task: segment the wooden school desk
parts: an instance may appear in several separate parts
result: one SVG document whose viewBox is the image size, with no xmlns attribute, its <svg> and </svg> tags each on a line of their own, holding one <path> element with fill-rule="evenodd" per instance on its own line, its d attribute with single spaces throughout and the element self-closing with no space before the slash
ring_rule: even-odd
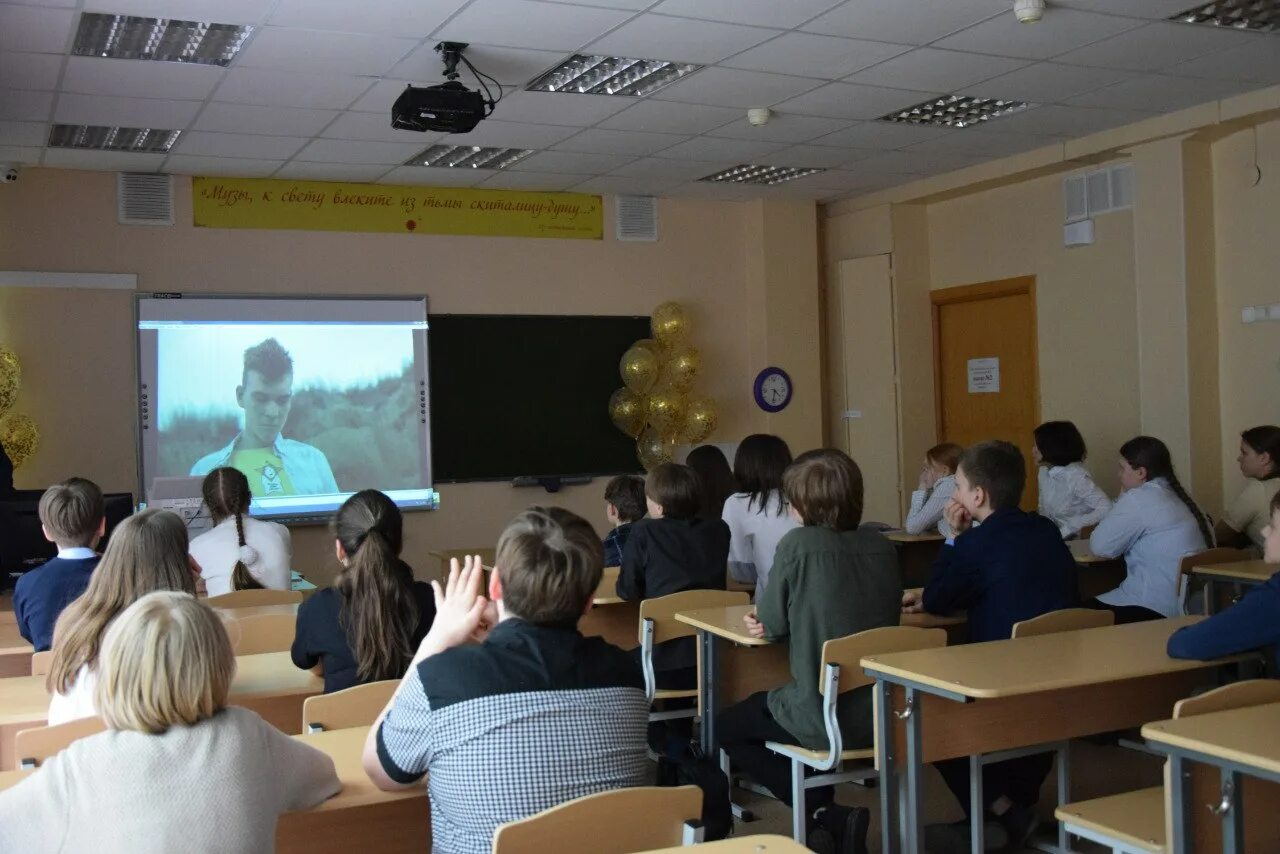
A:
<svg viewBox="0 0 1280 854">
<path fill-rule="evenodd" d="M 900 530 L 886 531 L 884 536 L 895 544 L 897 548 L 904 586 L 909 588 L 923 585 L 928 582 L 931 568 L 946 538 L 935 532 L 913 535 Z"/>
<path fill-rule="evenodd" d="M 889 722 L 893 733 L 878 743 L 884 854 L 898 852 L 899 809 L 905 810 L 904 849 L 912 854 L 922 851 L 923 808 L 922 793 L 923 765 L 943 759 L 978 756 L 1044 745 L 1046 752 L 1068 739 L 1137 726 L 1167 716 L 1174 703 L 1202 684 L 1221 663 L 1245 659 L 1244 655 L 1211 662 L 1171 660 L 1165 651 L 1168 638 L 1176 629 L 1197 622 L 1201 617 L 1185 617 L 1022 638 L 868 657 L 861 661 L 864 671 L 878 680 L 877 719 Z M 1060 806 L 1069 798 L 1069 773 L 1065 761 L 1059 769 Z M 971 758 L 971 780 L 981 781 L 981 765 Z M 897 775 L 905 772 L 905 787 L 900 805 Z"/>
<path fill-rule="evenodd" d="M 1232 563 L 1195 567 L 1192 573 L 1205 579 L 1205 599 L 1206 613 L 1211 614 L 1215 612 L 1217 600 L 1217 584 L 1239 584 L 1254 586 L 1267 582 L 1280 568 L 1261 560 L 1253 560 Z"/>
<path fill-rule="evenodd" d="M 251 709 L 287 734 L 301 731 L 302 705 L 307 697 L 322 693 L 324 680 L 309 671 L 299 669 L 293 665 L 288 651 L 236 657 L 237 671 L 230 690 L 230 703 Z M 14 754 L 14 739 L 18 731 L 45 725 L 50 698 L 45 688 L 45 676 L 27 676 L 0 679 L 0 770 L 10 770 L 16 767 L 17 758 Z"/>
<path fill-rule="evenodd" d="M 1068 546 L 1078 567 L 1077 578 L 1078 591 L 1082 601 L 1086 601 L 1117 587 L 1124 581 L 1126 574 L 1125 562 L 1120 558 L 1106 558 L 1093 554 L 1088 539 L 1068 540 Z"/>
<path fill-rule="evenodd" d="M 1280 849 L 1280 726 L 1280 704 L 1275 703 L 1146 724 L 1141 733 L 1151 747 L 1169 755 L 1167 804 L 1172 832 L 1167 850 L 1175 854 L 1194 852 L 1273 852 Z"/>
<path fill-rule="evenodd" d="M 608 642 L 627 651 L 638 646 L 639 603 L 625 601 L 617 596 L 616 588 L 619 572 L 619 567 L 605 567 L 601 581 L 593 598 L 593 607 L 579 620 L 579 631 L 585 636 L 601 636 Z"/>
<path fill-rule="evenodd" d="M 248 606 L 235 608 L 214 608 L 220 614 L 237 620 L 255 616 L 282 614 L 296 616 L 299 605 L 296 603 Z"/>
<path fill-rule="evenodd" d="M 0 623 L 0 678 L 29 675 L 32 657 L 34 650 L 33 646 L 22 637 L 15 623 Z"/>
<path fill-rule="evenodd" d="M 701 843 L 693 847 L 679 847 L 647 851 L 639 854 L 810 854 L 810 850 L 790 838 L 776 835 L 749 835 L 713 842 Z"/>
</svg>

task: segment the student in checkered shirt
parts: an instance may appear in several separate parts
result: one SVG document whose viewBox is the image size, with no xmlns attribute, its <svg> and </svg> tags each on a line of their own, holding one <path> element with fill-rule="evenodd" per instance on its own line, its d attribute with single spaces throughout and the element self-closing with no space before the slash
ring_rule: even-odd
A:
<svg viewBox="0 0 1280 854">
<path fill-rule="evenodd" d="M 488 854 L 495 828 L 581 796 L 645 783 L 649 770 L 645 745 L 648 708 L 641 671 L 631 656 L 597 637 L 583 638 L 576 621 L 586 612 L 603 573 L 603 546 L 588 521 L 562 508 L 531 507 L 513 520 L 500 536 L 486 596 L 482 594 L 483 570 L 479 556 L 452 562 L 445 588 L 434 582 L 437 615 L 395 695 L 369 733 L 362 764 L 375 786 L 388 791 L 412 787 L 428 776 L 433 850 L 437 854 Z"/>
</svg>

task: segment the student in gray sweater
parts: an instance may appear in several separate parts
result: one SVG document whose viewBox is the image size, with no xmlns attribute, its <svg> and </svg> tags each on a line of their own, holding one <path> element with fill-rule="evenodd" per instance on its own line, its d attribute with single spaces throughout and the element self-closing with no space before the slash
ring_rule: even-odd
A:
<svg viewBox="0 0 1280 854">
<path fill-rule="evenodd" d="M 248 709 L 225 707 L 236 660 L 219 616 L 188 594 L 167 591 L 148 594 L 127 608 L 108 628 L 99 660 L 95 703 L 108 730 L 78 740 L 45 762 L 34 774 L 0 794 L 0 851 L 29 853 L 93 851 L 97 854 L 165 854 L 172 852 L 250 854 L 274 851 L 277 818 L 283 812 L 311 808 L 342 790 L 332 761 L 325 754 L 283 734 Z"/>
<path fill-rule="evenodd" d="M 803 453 L 784 473 L 783 490 L 791 512 L 802 526 L 784 535 L 777 548 L 769 582 L 754 614 L 745 618 L 750 634 L 774 641 L 788 641 L 792 682 L 768 692 L 760 692 L 721 713 L 717 721 L 720 740 L 732 762 L 790 806 L 790 762 L 766 748 L 764 742 L 775 741 L 821 750 L 828 749 L 818 684 L 823 643 L 869 629 L 898 625 L 902 588 L 900 568 L 893 545 L 877 532 L 859 528 L 863 505 L 863 480 L 858 464 L 839 450 L 825 449 Z M 836 852 L 864 853 L 869 811 L 834 804 L 832 787 L 813 789 L 809 795 L 811 839 L 818 844 L 822 834 L 831 833 Z M 870 747 L 873 740 L 872 686 L 866 686 L 840 696 L 836 711 L 846 749 Z"/>
</svg>

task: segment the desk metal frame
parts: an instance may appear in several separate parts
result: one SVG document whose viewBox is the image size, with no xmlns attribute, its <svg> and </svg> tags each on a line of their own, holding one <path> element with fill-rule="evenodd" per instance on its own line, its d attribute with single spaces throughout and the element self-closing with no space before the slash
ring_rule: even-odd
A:
<svg viewBox="0 0 1280 854">
<path fill-rule="evenodd" d="M 1169 756 L 1169 769 L 1172 836 L 1170 847 L 1172 854 L 1193 854 L 1191 847 L 1192 809 L 1192 790 L 1188 784 L 1189 772 L 1185 763 L 1194 762 L 1217 768 L 1221 777 L 1222 800 L 1214 812 L 1222 817 L 1222 849 L 1225 854 L 1239 854 L 1245 850 L 1243 779 L 1248 776 L 1280 784 L 1280 774 L 1242 763 L 1190 749 L 1161 742 L 1151 742 L 1153 747 Z"/>
</svg>

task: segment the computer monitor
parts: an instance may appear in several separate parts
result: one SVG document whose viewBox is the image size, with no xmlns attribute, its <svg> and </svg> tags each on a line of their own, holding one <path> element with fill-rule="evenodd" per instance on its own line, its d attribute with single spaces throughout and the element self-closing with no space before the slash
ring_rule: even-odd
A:
<svg viewBox="0 0 1280 854">
<path fill-rule="evenodd" d="M 39 566 L 57 554 L 57 546 L 44 538 L 38 513 L 38 506 L 43 490 L 17 490 L 6 500 L 0 501 L 0 529 L 3 533 L 0 543 L 0 583 L 7 587 L 12 577 Z M 104 550 L 116 526 L 134 512 L 133 496 L 129 493 L 108 493 L 103 496 L 106 520 L 105 535 L 98 545 L 98 551 Z"/>
</svg>

